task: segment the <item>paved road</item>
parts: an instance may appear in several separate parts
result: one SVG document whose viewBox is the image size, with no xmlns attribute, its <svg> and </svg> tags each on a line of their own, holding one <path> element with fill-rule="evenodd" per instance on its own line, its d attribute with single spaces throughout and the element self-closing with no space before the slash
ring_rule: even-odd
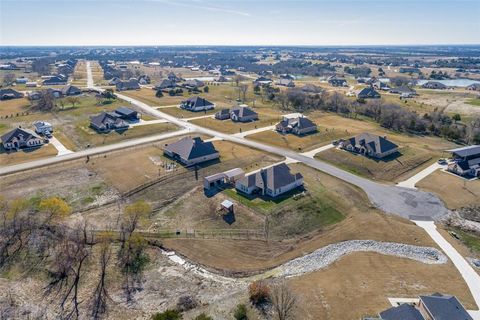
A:
<svg viewBox="0 0 480 320">
<path fill-rule="evenodd" d="M 113 151 L 155 142 L 180 135 L 189 133 L 189 129 L 184 129 L 180 130 L 136 139 L 127 140 L 119 143 L 97 147 L 76 152 L 60 155 L 54 157 L 37 160 L 5 167 L 0 167 L 0 176 L 14 173 L 36 168 L 47 166 L 66 161 L 74 160 L 89 156 L 100 154 Z"/>
<path fill-rule="evenodd" d="M 418 226 L 424 229 L 450 259 L 463 277 L 478 307 L 480 307 L 480 276 L 472 267 L 458 252 L 438 231 L 433 221 L 414 221 Z M 471 313 L 477 320 L 480 315 L 477 311 Z"/>
<path fill-rule="evenodd" d="M 431 165 L 408 179 L 397 184 L 398 186 L 403 187 L 409 188 L 416 189 L 415 185 L 421 180 L 431 174 L 435 171 L 442 168 L 446 168 L 446 166 L 438 164 L 437 162 L 436 162 Z"/>
</svg>

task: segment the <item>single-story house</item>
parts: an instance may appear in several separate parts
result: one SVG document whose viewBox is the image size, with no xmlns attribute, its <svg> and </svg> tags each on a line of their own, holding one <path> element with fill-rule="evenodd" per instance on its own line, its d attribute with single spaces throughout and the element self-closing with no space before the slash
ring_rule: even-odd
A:
<svg viewBox="0 0 480 320">
<path fill-rule="evenodd" d="M 65 85 L 67 82 L 68 78 L 65 76 L 61 74 L 57 75 L 55 75 L 51 76 L 43 81 L 42 84 L 45 85 Z"/>
<path fill-rule="evenodd" d="M 461 320 L 474 320 L 468 313 L 463 306 L 458 300 L 455 296 L 448 295 L 444 295 L 439 293 L 436 293 L 429 296 L 420 296 L 420 302 L 418 308 L 424 318 L 430 320 L 456 319 Z"/>
<path fill-rule="evenodd" d="M 258 114 L 247 106 L 243 105 L 239 105 L 241 106 L 233 107 L 230 111 L 230 119 L 235 122 L 250 122 L 258 120 Z"/>
<path fill-rule="evenodd" d="M 185 137 L 175 142 L 167 145 L 166 145 L 164 149 L 164 154 L 165 154 L 187 166 L 196 165 L 196 164 L 220 158 L 219 157 L 219 153 L 215 148 L 212 142 L 205 142 L 199 137 L 192 138 L 188 137 Z"/>
<path fill-rule="evenodd" d="M 405 303 L 398 306 L 392 307 L 384 311 L 379 313 L 380 319 L 378 320 L 425 320 L 419 310 L 412 305 L 407 303 Z"/>
<path fill-rule="evenodd" d="M 299 173 L 292 174 L 289 167 L 286 164 L 282 163 L 259 171 L 246 176 L 236 182 L 235 187 L 238 191 L 248 194 L 258 193 L 262 195 L 267 195 L 271 197 L 275 197 L 294 189 L 303 185 L 303 176 Z"/>
<path fill-rule="evenodd" d="M 474 145 L 470 146 L 448 150 L 448 151 L 452 153 L 453 162 L 449 164 L 447 170 L 462 176 L 480 176 L 480 145 Z"/>
<path fill-rule="evenodd" d="M 21 77 L 23 78 L 18 78 L 15 80 L 16 84 L 26 84 L 28 82 L 28 78 L 25 78 Z"/>
<path fill-rule="evenodd" d="M 256 85 L 268 85 L 272 83 L 272 79 L 262 76 L 259 77 L 252 82 Z"/>
<path fill-rule="evenodd" d="M 108 85 L 115 86 L 116 86 L 117 83 L 122 81 L 121 80 L 121 79 L 117 77 L 114 77 L 110 79 L 108 83 Z"/>
<path fill-rule="evenodd" d="M 181 81 L 182 79 L 174 74 L 173 72 L 169 72 L 169 74 L 167 76 L 168 79 L 172 81 L 177 82 Z"/>
<path fill-rule="evenodd" d="M 357 98 L 362 99 L 380 98 L 381 97 L 379 93 L 372 87 L 368 87 L 361 90 L 361 91 L 357 93 Z"/>
<path fill-rule="evenodd" d="M 224 76 L 222 75 L 220 76 L 216 79 L 214 80 L 217 82 L 228 82 L 228 79 Z"/>
<path fill-rule="evenodd" d="M 215 108 L 215 104 L 210 102 L 204 98 L 203 98 L 199 96 L 195 96 L 181 102 L 180 107 L 181 108 L 190 111 L 194 111 L 194 112 L 210 110 Z"/>
<path fill-rule="evenodd" d="M 480 83 L 473 83 L 465 88 L 468 90 L 479 91 L 480 91 Z"/>
<path fill-rule="evenodd" d="M 447 89 L 447 86 L 444 84 L 440 82 L 436 81 L 428 81 L 422 85 L 422 88 L 433 89 Z"/>
<path fill-rule="evenodd" d="M 140 88 L 140 86 L 138 80 L 134 78 L 132 78 L 126 81 L 118 81 L 116 84 L 116 90 L 118 91 L 135 90 L 139 90 Z"/>
<path fill-rule="evenodd" d="M 150 84 L 151 80 L 149 76 L 147 75 L 141 75 L 138 79 L 139 84 L 146 85 L 146 84 Z"/>
<path fill-rule="evenodd" d="M 30 148 L 42 146 L 46 141 L 31 130 L 19 127 L 12 130 L 1 136 L 2 144 L 5 150 L 11 150 L 15 149 L 16 150 L 24 148 Z"/>
<path fill-rule="evenodd" d="M 23 97 L 23 94 L 15 90 L 8 88 L 6 89 L 0 89 L 0 100 L 7 100 L 21 98 Z"/>
<path fill-rule="evenodd" d="M 333 86 L 336 87 L 344 87 L 348 86 L 346 79 L 342 78 L 332 77 L 328 79 L 328 83 Z"/>
<path fill-rule="evenodd" d="M 288 87 L 295 87 L 295 84 L 293 80 L 292 79 L 284 78 L 280 78 L 276 83 L 276 85 Z"/>
<path fill-rule="evenodd" d="M 317 131 L 317 125 L 308 118 L 301 116 L 297 116 L 299 117 L 285 118 L 276 125 L 276 130 L 284 134 L 287 133 L 292 133 L 297 135 L 301 135 L 311 133 Z"/>
<path fill-rule="evenodd" d="M 390 93 L 403 95 L 405 94 L 410 96 L 417 95 L 416 90 L 413 89 L 407 86 L 398 86 L 400 87 L 395 87 L 390 89 L 389 91 Z"/>
<path fill-rule="evenodd" d="M 226 108 L 224 108 L 215 113 L 215 119 L 220 120 L 225 120 L 230 118 L 230 109 Z"/>
<path fill-rule="evenodd" d="M 164 79 L 154 87 L 155 90 L 159 90 L 163 89 L 174 88 L 176 87 L 176 81 L 168 79 Z"/>
<path fill-rule="evenodd" d="M 41 134 L 52 133 L 53 131 L 53 127 L 51 123 L 43 121 L 35 121 L 33 124 L 34 128 L 35 126 L 35 131 L 37 134 Z"/>
<path fill-rule="evenodd" d="M 61 91 L 62 91 L 62 95 L 66 96 L 70 96 L 77 95 L 81 94 L 82 92 L 78 87 L 71 85 L 67 85 L 63 87 Z"/>
<path fill-rule="evenodd" d="M 358 153 L 375 158 L 381 159 L 388 156 L 393 154 L 398 151 L 398 145 L 397 145 L 386 138 L 386 136 L 380 136 L 375 134 L 367 133 L 363 133 L 348 139 L 339 141 L 339 147 L 346 150 L 353 152 Z"/>
<path fill-rule="evenodd" d="M 126 107 L 120 107 L 115 110 L 114 111 L 118 118 L 129 121 L 136 121 L 139 119 L 139 115 L 137 111 L 131 109 Z"/>
<path fill-rule="evenodd" d="M 187 80 L 181 85 L 184 87 L 189 88 L 202 87 L 206 84 L 204 82 L 197 79 L 189 79 L 191 80 Z"/>
<path fill-rule="evenodd" d="M 102 112 L 101 114 L 91 117 L 90 122 L 90 126 L 94 129 L 99 132 L 109 132 L 113 130 L 125 130 L 129 128 L 129 123 L 121 118 L 114 112 Z"/>
<path fill-rule="evenodd" d="M 56 98 L 60 98 L 62 95 L 62 91 L 60 89 L 48 88 L 47 90 L 48 94 L 49 94 Z"/>
</svg>

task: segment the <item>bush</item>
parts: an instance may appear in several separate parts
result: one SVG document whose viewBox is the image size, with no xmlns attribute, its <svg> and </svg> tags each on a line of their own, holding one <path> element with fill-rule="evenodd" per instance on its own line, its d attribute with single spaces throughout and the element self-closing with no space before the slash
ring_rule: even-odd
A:
<svg viewBox="0 0 480 320">
<path fill-rule="evenodd" d="M 160 98 L 164 96 L 161 90 L 158 90 L 155 95 L 157 98 Z"/>
<path fill-rule="evenodd" d="M 237 320 L 248 320 L 247 313 L 247 309 L 245 305 L 243 304 L 239 304 L 235 310 L 234 313 L 234 318 Z"/>
<path fill-rule="evenodd" d="M 198 304 L 196 300 L 193 297 L 189 296 L 181 296 L 178 300 L 177 305 L 177 309 L 183 312 L 183 311 L 187 311 L 195 308 Z"/>
<path fill-rule="evenodd" d="M 206 94 L 207 93 L 209 92 L 209 87 L 207 86 L 205 86 L 203 90 Z"/>
<path fill-rule="evenodd" d="M 270 297 L 270 290 L 267 284 L 263 281 L 259 280 L 260 281 L 255 281 L 249 285 L 249 293 L 250 301 L 251 301 L 253 305 L 258 305 L 264 303 L 268 301 Z"/>
<path fill-rule="evenodd" d="M 208 316 L 204 313 L 201 314 L 194 318 L 196 319 L 193 320 L 213 320 L 213 318 L 209 316 Z"/>
<path fill-rule="evenodd" d="M 180 311 L 167 309 L 167 310 L 162 313 L 157 313 L 153 315 L 152 315 L 151 319 L 154 320 L 179 320 L 183 319 L 183 318 Z"/>
</svg>

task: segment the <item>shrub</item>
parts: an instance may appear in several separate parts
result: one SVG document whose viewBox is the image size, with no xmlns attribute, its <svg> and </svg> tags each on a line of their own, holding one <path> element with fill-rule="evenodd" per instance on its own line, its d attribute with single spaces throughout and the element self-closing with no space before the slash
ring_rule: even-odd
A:
<svg viewBox="0 0 480 320">
<path fill-rule="evenodd" d="M 190 310 L 195 308 L 198 304 L 196 300 L 193 297 L 189 296 L 181 296 L 178 300 L 177 305 L 177 309 L 183 312 L 184 311 Z"/>
<path fill-rule="evenodd" d="M 258 280 L 260 281 L 255 281 L 249 285 L 249 293 L 250 301 L 251 301 L 253 305 L 258 305 L 268 301 L 270 296 L 270 291 L 268 286 L 264 281 Z"/>
<path fill-rule="evenodd" d="M 161 90 L 158 90 L 155 95 L 157 98 L 160 98 L 164 96 Z"/>
<path fill-rule="evenodd" d="M 245 305 L 243 304 L 238 304 L 234 312 L 234 318 L 237 320 L 248 320 L 247 313 L 247 309 Z"/>
<path fill-rule="evenodd" d="M 207 93 L 209 92 L 209 87 L 207 86 L 205 86 L 203 90 L 206 94 Z"/>
<path fill-rule="evenodd" d="M 204 313 L 201 314 L 194 318 L 196 319 L 193 320 L 213 320 L 213 318 L 209 316 L 208 316 Z"/>
<path fill-rule="evenodd" d="M 151 319 L 154 320 L 179 320 L 183 319 L 183 318 L 180 311 L 168 309 L 162 313 L 157 313 L 153 315 L 152 315 Z"/>
</svg>

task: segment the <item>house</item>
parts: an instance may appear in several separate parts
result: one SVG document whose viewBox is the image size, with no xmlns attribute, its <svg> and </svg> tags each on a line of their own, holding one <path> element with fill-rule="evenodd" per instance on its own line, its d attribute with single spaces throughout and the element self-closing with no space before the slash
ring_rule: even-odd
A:
<svg viewBox="0 0 480 320">
<path fill-rule="evenodd" d="M 66 96 L 70 96 L 77 95 L 81 94 L 82 92 L 78 87 L 71 85 L 67 85 L 63 87 L 61 91 L 62 91 L 62 95 Z"/>
<path fill-rule="evenodd" d="M 230 109 L 225 109 L 227 108 L 223 109 L 222 109 L 215 113 L 215 119 L 220 120 L 225 120 L 230 118 Z"/>
<path fill-rule="evenodd" d="M 467 90 L 480 91 L 480 83 L 474 83 L 466 87 Z"/>
<path fill-rule="evenodd" d="M 62 95 L 62 91 L 58 89 L 50 88 L 49 88 L 45 91 L 48 91 L 46 92 L 56 98 L 60 98 Z"/>
<path fill-rule="evenodd" d="M 214 80 L 217 82 L 228 82 L 228 79 L 224 76 L 222 75 L 220 76 L 216 79 Z"/>
<path fill-rule="evenodd" d="M 420 302 L 418 308 L 424 318 L 428 320 L 458 319 L 459 320 L 474 320 L 467 312 L 463 306 L 458 300 L 455 296 L 448 295 L 444 295 L 439 293 L 436 293 L 429 296 L 420 296 Z"/>
<path fill-rule="evenodd" d="M 291 87 L 295 87 L 295 84 L 293 80 L 291 79 L 285 78 L 281 78 L 275 83 L 280 86 Z"/>
<path fill-rule="evenodd" d="M 387 309 L 379 314 L 381 320 L 424 320 L 424 319 L 419 310 L 414 307 L 415 306 L 405 303 L 398 306 Z"/>
<path fill-rule="evenodd" d="M 292 75 L 288 74 L 281 74 L 280 77 L 282 79 L 294 80 L 296 78 Z"/>
<path fill-rule="evenodd" d="M 167 75 L 167 79 L 175 82 L 178 82 L 182 80 L 181 78 L 177 76 L 172 72 L 171 72 Z"/>
<path fill-rule="evenodd" d="M 121 81 L 121 79 L 117 77 L 113 77 L 113 78 L 109 80 L 108 85 L 112 86 L 116 86 L 117 83 Z"/>
<path fill-rule="evenodd" d="M 42 134 L 44 135 L 48 133 L 52 133 L 53 131 L 53 127 L 49 122 L 41 121 L 36 121 L 32 124 L 35 128 L 35 132 L 38 134 Z"/>
<path fill-rule="evenodd" d="M 276 197 L 287 192 L 303 185 L 303 176 L 299 173 L 294 174 L 290 173 L 290 169 L 286 164 L 282 163 L 259 171 L 246 176 L 236 182 L 235 187 L 238 191 L 247 194 L 251 194 L 258 193 L 262 195 L 267 195 L 271 197 Z"/>
<path fill-rule="evenodd" d="M 379 80 L 378 80 L 373 83 L 373 87 L 378 90 L 381 90 L 386 91 L 390 90 L 390 88 L 387 83 L 383 82 Z"/>
<path fill-rule="evenodd" d="M 28 78 L 25 78 L 21 77 L 23 78 L 18 78 L 15 80 L 16 84 L 26 84 L 28 82 Z"/>
<path fill-rule="evenodd" d="M 43 85 L 66 85 L 68 78 L 61 74 L 58 75 L 54 75 L 49 77 L 42 82 Z"/>
<path fill-rule="evenodd" d="M 15 64 L 11 62 L 7 62 L 9 63 L 1 64 L 0 66 L 0 70 L 20 70 L 20 68 Z"/>
<path fill-rule="evenodd" d="M 202 87 L 206 84 L 204 82 L 197 79 L 189 79 L 191 80 L 186 80 L 182 85 L 183 87 L 188 88 L 195 88 Z"/>
<path fill-rule="evenodd" d="M 252 82 L 256 85 L 268 85 L 272 83 L 272 79 L 262 76 L 259 77 Z"/>
<path fill-rule="evenodd" d="M 401 67 L 399 70 L 400 73 L 421 73 L 420 69 L 415 67 Z"/>
<path fill-rule="evenodd" d="M 233 107 L 230 111 L 230 119 L 235 122 L 250 122 L 258 120 L 258 114 L 247 106 L 245 105 L 239 105 L 241 106 Z"/>
<path fill-rule="evenodd" d="M 396 94 L 413 96 L 417 94 L 415 90 L 407 86 L 401 86 L 399 87 L 392 88 L 388 91 L 391 93 Z"/>
<path fill-rule="evenodd" d="M 129 108 L 125 107 L 118 107 L 114 112 L 117 116 L 119 118 L 129 121 L 138 121 L 139 117 L 139 116 L 138 112 Z"/>
<path fill-rule="evenodd" d="M 195 97 L 190 98 L 181 102 L 180 107 L 181 108 L 186 110 L 195 112 L 202 111 L 210 110 L 215 108 L 215 104 L 210 102 L 204 98 L 203 98 L 199 96 L 195 96 Z"/>
<path fill-rule="evenodd" d="M 437 81 L 428 81 L 422 85 L 422 88 L 433 89 L 442 89 L 442 90 L 447 88 L 447 86 L 442 83 L 441 83 Z"/>
<path fill-rule="evenodd" d="M 90 122 L 90 127 L 101 133 L 108 132 L 115 130 L 119 131 L 129 129 L 129 123 L 121 118 L 114 112 L 102 112 L 101 114 L 91 117 Z"/>
<path fill-rule="evenodd" d="M 475 176 L 480 177 L 480 145 L 473 145 L 470 146 L 448 150 L 448 152 L 451 152 L 453 161 L 448 165 L 447 170 L 451 172 L 455 173 L 461 176 Z"/>
<path fill-rule="evenodd" d="M 143 85 L 150 84 L 151 80 L 149 76 L 147 75 L 141 75 L 138 79 L 139 84 Z"/>
<path fill-rule="evenodd" d="M 317 131 L 317 125 L 309 119 L 305 117 L 301 116 L 289 118 L 285 117 L 276 126 L 276 130 L 284 134 L 287 133 L 292 133 L 297 135 L 301 135 L 311 133 Z"/>
<path fill-rule="evenodd" d="M 31 81 L 33 82 L 26 82 L 25 86 L 28 87 L 37 87 L 37 82 L 35 82 Z"/>
<path fill-rule="evenodd" d="M 12 99 L 23 98 L 23 94 L 15 90 L 8 88 L 6 89 L 0 89 L 0 100 L 8 100 Z"/>
<path fill-rule="evenodd" d="M 368 87 L 361 90 L 361 91 L 357 93 L 357 98 L 362 99 L 380 98 L 381 97 L 379 93 L 372 87 Z"/>
<path fill-rule="evenodd" d="M 166 145 L 163 153 L 178 161 L 186 166 L 189 166 L 219 158 L 219 153 L 215 148 L 212 142 L 205 142 L 199 137 L 192 138 L 188 137 L 185 137 L 175 142 L 167 145 Z"/>
<path fill-rule="evenodd" d="M 173 80 L 168 79 L 164 79 L 158 84 L 154 87 L 155 90 L 159 90 L 171 88 L 175 88 L 176 86 L 176 82 Z"/>
<path fill-rule="evenodd" d="M 367 133 L 363 133 L 346 140 L 341 140 L 339 143 L 339 147 L 346 150 L 357 153 L 374 158 L 381 159 L 393 154 L 398 151 L 398 145 L 390 141 L 384 135 L 383 137 L 375 134 Z"/>
<path fill-rule="evenodd" d="M 118 81 L 116 84 L 116 90 L 118 91 L 135 90 L 139 90 L 140 88 L 138 80 L 135 78 L 130 78 L 129 80 L 125 81 Z"/>
<path fill-rule="evenodd" d="M 15 149 L 15 150 L 27 148 L 32 148 L 42 146 L 45 142 L 45 140 L 39 136 L 34 132 L 30 130 L 19 127 L 12 130 L 1 136 L 2 145 L 5 150 L 11 150 Z"/>
<path fill-rule="evenodd" d="M 328 83 L 333 86 L 336 87 L 344 87 L 348 86 L 346 79 L 343 78 L 331 77 L 328 79 Z"/>
</svg>

